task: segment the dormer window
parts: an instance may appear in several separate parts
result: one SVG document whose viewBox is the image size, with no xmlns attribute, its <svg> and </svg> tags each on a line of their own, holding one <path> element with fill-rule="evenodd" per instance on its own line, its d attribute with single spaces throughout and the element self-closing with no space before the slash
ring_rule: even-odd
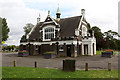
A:
<svg viewBox="0 0 120 80">
<path fill-rule="evenodd" d="M 43 30 L 43 41 L 49 41 L 53 38 L 55 38 L 55 27 L 53 26 L 46 26 L 48 27 L 44 27 Z"/>
</svg>

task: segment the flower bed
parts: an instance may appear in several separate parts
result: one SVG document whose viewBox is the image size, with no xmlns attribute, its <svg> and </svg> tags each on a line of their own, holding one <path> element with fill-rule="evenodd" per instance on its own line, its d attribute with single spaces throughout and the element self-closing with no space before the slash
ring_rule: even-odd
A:
<svg viewBox="0 0 120 80">
<path fill-rule="evenodd" d="M 30 54 L 25 50 L 21 51 L 19 51 L 18 54 L 18 56 L 23 57 L 24 56 L 28 56 Z"/>
<path fill-rule="evenodd" d="M 46 52 L 45 51 L 44 56 L 45 59 L 56 58 L 56 53 L 54 52 Z"/>
<path fill-rule="evenodd" d="M 112 53 L 110 54 L 113 55 L 114 50 L 110 49 L 106 49 L 106 52 Z"/>
</svg>

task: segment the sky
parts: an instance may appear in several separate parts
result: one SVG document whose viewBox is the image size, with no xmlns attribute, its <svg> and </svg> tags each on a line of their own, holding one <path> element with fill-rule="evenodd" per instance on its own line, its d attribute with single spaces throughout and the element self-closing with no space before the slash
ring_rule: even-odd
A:
<svg viewBox="0 0 120 80">
<path fill-rule="evenodd" d="M 56 12 L 59 4 L 59 8 L 61 13 L 61 18 L 71 17 L 76 16 L 80 16 L 81 14 L 81 9 L 85 9 L 85 16 L 86 20 L 90 23 L 92 27 L 95 26 L 99 27 L 100 28 L 102 32 L 107 32 L 105 31 L 112 30 L 118 32 L 118 4 L 119 0 L 0 0 L 0 17 L 5 18 L 7 19 L 8 27 L 10 28 L 9 37 L 7 41 L 6 40 L 6 44 L 11 45 L 18 45 L 20 44 L 20 40 L 22 36 L 23 34 L 24 36 L 24 31 L 23 27 L 28 23 L 32 23 L 32 24 L 36 25 L 37 21 L 37 16 L 38 18 L 40 12 L 41 17 L 41 21 L 44 21 L 47 16 L 48 12 L 49 9 L 50 11 L 50 15 L 54 18 L 56 18 Z"/>
</svg>

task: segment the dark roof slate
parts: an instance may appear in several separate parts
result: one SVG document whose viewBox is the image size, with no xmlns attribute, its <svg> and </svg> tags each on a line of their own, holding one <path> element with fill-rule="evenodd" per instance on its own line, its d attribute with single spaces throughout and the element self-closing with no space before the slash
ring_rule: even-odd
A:
<svg viewBox="0 0 120 80">
<path fill-rule="evenodd" d="M 63 18 L 59 20 L 61 21 L 57 22 L 60 26 L 60 37 L 68 37 L 76 35 L 75 34 L 75 30 L 78 26 L 81 19 L 81 16 L 74 16 L 76 17 Z M 37 24 L 34 29 L 32 33 L 31 34 L 29 39 L 31 40 L 35 39 L 39 39 L 40 37 L 40 32 L 39 32 L 42 27 L 39 27 L 45 22 L 41 22 Z"/>
<path fill-rule="evenodd" d="M 30 40 L 32 40 L 37 38 L 37 40 L 40 36 L 39 32 L 40 30 L 40 26 L 44 23 L 42 22 L 41 22 L 37 24 L 34 29 L 30 35 Z"/>
<path fill-rule="evenodd" d="M 73 17 L 61 19 L 60 20 L 59 22 L 61 31 L 60 30 L 60 35 L 61 37 L 65 37 L 74 36 L 75 34 L 75 30 L 79 25 L 80 19 L 81 21 L 81 16 L 76 16 L 74 17 Z"/>
</svg>

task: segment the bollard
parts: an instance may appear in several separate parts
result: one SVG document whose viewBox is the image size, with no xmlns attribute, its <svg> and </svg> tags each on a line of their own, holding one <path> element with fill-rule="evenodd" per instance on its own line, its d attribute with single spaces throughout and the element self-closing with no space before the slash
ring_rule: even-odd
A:
<svg viewBox="0 0 120 80">
<path fill-rule="evenodd" d="M 35 60 L 35 68 L 37 68 L 37 62 Z"/>
<path fill-rule="evenodd" d="M 16 67 L 16 61 L 14 59 L 13 64 L 13 66 Z"/>
<path fill-rule="evenodd" d="M 108 71 L 111 71 L 111 63 L 108 63 Z"/>
<path fill-rule="evenodd" d="M 85 71 L 88 71 L 88 63 L 85 63 Z"/>
</svg>

